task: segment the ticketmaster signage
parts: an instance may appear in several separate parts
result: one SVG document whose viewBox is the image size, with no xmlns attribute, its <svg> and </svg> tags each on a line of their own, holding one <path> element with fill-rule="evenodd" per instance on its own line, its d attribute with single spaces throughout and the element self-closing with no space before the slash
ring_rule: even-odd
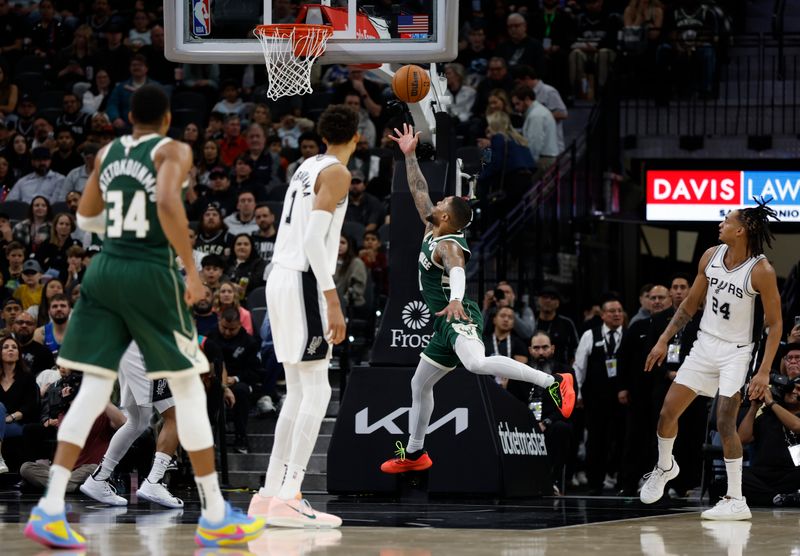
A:
<svg viewBox="0 0 800 556">
<path fill-rule="evenodd" d="M 754 198 L 772 198 L 771 205 L 778 213 L 781 222 L 800 222 L 800 171 L 672 170 L 648 170 L 646 180 L 647 204 L 646 219 L 652 221 L 719 221 L 730 211 L 742 207 L 755 206 Z"/>
</svg>

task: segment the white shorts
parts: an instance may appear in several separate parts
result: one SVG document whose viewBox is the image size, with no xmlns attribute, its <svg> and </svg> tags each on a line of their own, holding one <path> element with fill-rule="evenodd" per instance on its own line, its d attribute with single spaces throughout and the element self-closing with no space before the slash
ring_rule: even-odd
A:
<svg viewBox="0 0 800 556">
<path fill-rule="evenodd" d="M 154 407 L 159 413 L 163 413 L 175 404 L 168 387 L 166 379 L 151 380 L 147 377 L 145 364 L 142 354 L 135 342 L 131 342 L 120 362 L 118 375 L 120 384 L 121 404 L 123 408 L 135 405 L 145 407 Z"/>
<path fill-rule="evenodd" d="M 699 330 L 698 336 L 692 347 L 691 351 L 677 372 L 675 383 L 683 385 L 691 389 L 700 395 L 714 397 L 719 389 L 720 396 L 733 397 L 743 386 L 747 376 L 751 361 L 753 344 L 738 344 L 726 341 Z"/>
<path fill-rule="evenodd" d="M 275 265 L 267 280 L 266 291 L 266 298 L 268 313 L 277 361 L 284 363 L 298 363 L 304 361 L 331 359 L 332 347 L 324 338 L 327 327 L 327 306 L 323 295 L 311 270 L 304 272 L 288 269 Z"/>
</svg>

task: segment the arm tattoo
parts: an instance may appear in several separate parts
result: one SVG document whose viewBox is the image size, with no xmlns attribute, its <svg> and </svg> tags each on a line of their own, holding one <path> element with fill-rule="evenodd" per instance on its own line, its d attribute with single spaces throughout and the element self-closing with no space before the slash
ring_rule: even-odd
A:
<svg viewBox="0 0 800 556">
<path fill-rule="evenodd" d="M 423 222 L 427 223 L 426 217 L 431 214 L 433 207 L 429 194 L 427 183 L 419 165 L 415 155 L 413 153 L 405 157 L 406 161 L 406 171 L 409 188 L 420 216 Z"/>
<path fill-rule="evenodd" d="M 664 334 L 664 335 L 671 339 L 675 334 L 681 330 L 691 321 L 692 317 L 681 305 L 675 313 Z"/>
<path fill-rule="evenodd" d="M 463 252 L 458 245 L 451 241 L 440 242 L 438 249 L 439 249 L 441 260 L 446 272 L 449 274 L 452 269 L 458 267 L 465 267 L 465 261 Z"/>
</svg>

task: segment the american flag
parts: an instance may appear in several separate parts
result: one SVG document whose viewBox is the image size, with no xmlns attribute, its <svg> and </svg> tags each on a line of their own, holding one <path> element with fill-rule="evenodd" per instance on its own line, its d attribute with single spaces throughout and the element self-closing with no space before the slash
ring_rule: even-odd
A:
<svg viewBox="0 0 800 556">
<path fill-rule="evenodd" d="M 425 15 L 400 15 L 397 19 L 397 29 L 398 33 L 428 33 L 429 16 Z"/>
</svg>

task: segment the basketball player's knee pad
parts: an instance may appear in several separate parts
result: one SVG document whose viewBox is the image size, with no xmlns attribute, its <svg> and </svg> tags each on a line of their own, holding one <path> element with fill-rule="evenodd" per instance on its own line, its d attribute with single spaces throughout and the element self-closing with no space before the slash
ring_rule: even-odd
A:
<svg viewBox="0 0 800 556">
<path fill-rule="evenodd" d="M 114 385 L 114 379 L 104 376 L 93 375 L 86 373 L 82 380 L 80 388 L 58 430 L 57 437 L 58 441 L 70 443 L 83 448 L 87 437 L 98 416 L 103 412 L 107 405 Z"/>
<path fill-rule="evenodd" d="M 328 360 L 308 362 L 295 365 L 299 371 L 300 380 L 302 387 L 302 398 L 300 412 L 324 417 L 331 395 L 331 389 L 328 377 Z"/>
<path fill-rule="evenodd" d="M 457 355 L 464 366 L 469 371 L 478 374 L 491 374 L 487 366 L 487 359 L 484 352 L 484 347 L 481 341 L 466 338 L 460 335 L 456 340 L 454 347 Z"/>
<path fill-rule="evenodd" d="M 180 443 L 189 453 L 207 449 L 213 446 L 213 434 L 206 408 L 206 393 L 202 382 L 199 376 L 194 374 L 167 379 L 175 402 L 176 424 Z"/>
</svg>

